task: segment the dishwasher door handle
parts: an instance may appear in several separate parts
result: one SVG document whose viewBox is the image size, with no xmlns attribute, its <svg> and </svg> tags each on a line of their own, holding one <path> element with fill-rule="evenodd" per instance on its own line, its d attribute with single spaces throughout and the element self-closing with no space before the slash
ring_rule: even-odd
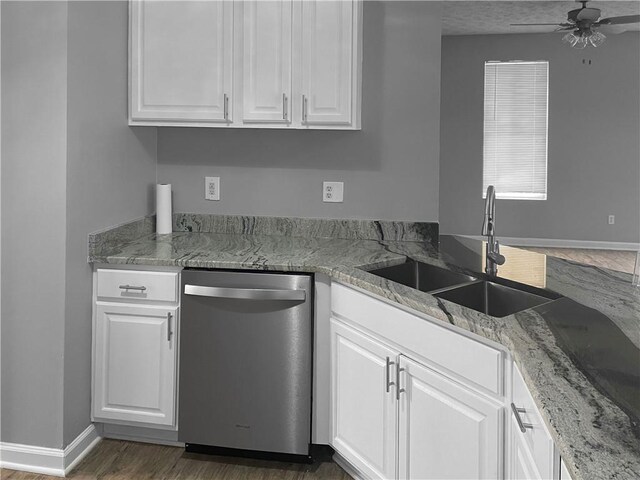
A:
<svg viewBox="0 0 640 480">
<path fill-rule="evenodd" d="M 217 298 L 252 300 L 274 300 L 297 301 L 303 301 L 307 298 L 305 290 L 268 289 L 252 288 L 238 288 L 216 287 L 203 286 L 186 284 L 184 287 L 184 295 L 190 295 Z"/>
</svg>

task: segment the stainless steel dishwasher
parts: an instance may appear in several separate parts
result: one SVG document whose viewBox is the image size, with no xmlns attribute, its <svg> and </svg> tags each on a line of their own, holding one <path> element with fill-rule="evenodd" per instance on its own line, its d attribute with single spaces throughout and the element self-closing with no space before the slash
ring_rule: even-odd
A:
<svg viewBox="0 0 640 480">
<path fill-rule="evenodd" d="M 179 440 L 185 443 L 188 452 L 249 456 L 289 460 L 308 461 L 311 436 L 312 350 L 312 279 L 310 275 L 194 270 L 184 270 L 182 274 L 179 386 Z"/>
</svg>

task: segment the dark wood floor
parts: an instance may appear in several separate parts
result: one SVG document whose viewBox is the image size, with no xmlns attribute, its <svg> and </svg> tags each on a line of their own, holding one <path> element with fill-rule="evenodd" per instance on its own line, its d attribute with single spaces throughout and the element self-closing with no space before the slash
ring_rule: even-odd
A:
<svg viewBox="0 0 640 480">
<path fill-rule="evenodd" d="M 311 465 L 297 464 L 191 454 L 186 452 L 181 448 L 105 439 L 66 477 L 75 480 L 127 480 L 131 479 L 166 480 L 292 480 L 352 480 L 345 472 L 328 458 Z M 56 480 L 56 477 L 2 469 L 0 475 L 1 480 Z"/>
</svg>

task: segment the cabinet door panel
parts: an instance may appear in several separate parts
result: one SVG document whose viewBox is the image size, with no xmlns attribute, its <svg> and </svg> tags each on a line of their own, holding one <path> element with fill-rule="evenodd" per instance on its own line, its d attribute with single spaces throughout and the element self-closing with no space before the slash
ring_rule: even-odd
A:
<svg viewBox="0 0 640 480">
<path fill-rule="evenodd" d="M 402 479 L 485 479 L 499 477 L 501 460 L 500 449 L 502 438 L 500 431 L 501 423 L 500 419 L 502 408 L 498 403 L 490 400 L 401 355 L 400 365 L 403 370 L 399 382 L 404 391 L 400 396 L 399 443 L 399 474 Z"/>
<path fill-rule="evenodd" d="M 262 121 L 286 123 L 290 120 L 291 83 L 292 10 L 292 0 L 265 1 L 261 0 L 244 1 L 243 26 L 244 47 L 243 62 L 244 66 L 243 77 L 243 122 L 258 122 Z"/>
<path fill-rule="evenodd" d="M 232 42 L 233 1 L 133 1 L 131 7 L 131 120 L 215 121 L 226 122 L 226 117 L 231 119 L 231 103 L 228 99 L 231 94 L 233 49 Z"/>
<path fill-rule="evenodd" d="M 543 477 L 538 470 L 532 457 L 526 442 L 522 436 L 515 419 L 512 416 L 510 426 L 512 439 L 511 450 L 511 473 L 510 478 L 513 480 L 543 480 Z M 548 480 L 552 477 L 548 477 L 544 480 Z"/>
<path fill-rule="evenodd" d="M 302 119 L 303 124 L 349 124 L 352 120 L 352 90 L 353 64 L 355 56 L 353 37 L 353 24 L 355 5 L 353 1 L 302 1 L 302 87 L 303 103 L 301 107 L 303 112 Z"/>
<path fill-rule="evenodd" d="M 511 429 L 511 435 L 517 437 L 517 444 L 528 452 L 535 467 L 533 467 L 538 474 L 534 478 L 542 478 L 546 479 L 554 477 L 554 470 L 556 451 L 554 443 L 520 372 L 515 364 L 513 364 L 512 379 L 512 400 L 515 406 L 522 410 L 519 415 L 523 422 L 532 426 L 522 433 L 517 427 Z M 510 412 L 511 417 L 515 422 L 515 414 Z"/>
<path fill-rule="evenodd" d="M 175 417 L 176 338 L 177 326 L 176 322 L 177 308 L 162 308 L 147 306 L 114 306 L 107 303 L 97 303 L 96 316 L 93 415 L 95 419 L 105 419 L 141 422 L 162 425 L 173 425 Z"/>
<path fill-rule="evenodd" d="M 332 444 L 336 451 L 366 475 L 371 478 L 395 478 L 396 465 L 395 454 L 397 417 L 395 391 L 392 386 L 387 393 L 387 358 L 395 362 L 397 352 L 352 329 L 335 319 L 331 319 L 332 375 Z M 393 369 L 389 372 L 393 379 Z"/>
</svg>

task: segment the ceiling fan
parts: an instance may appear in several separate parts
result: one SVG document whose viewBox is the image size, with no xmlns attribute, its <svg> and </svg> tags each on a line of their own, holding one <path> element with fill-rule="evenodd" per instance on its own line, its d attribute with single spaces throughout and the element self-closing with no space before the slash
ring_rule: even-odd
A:
<svg viewBox="0 0 640 480">
<path fill-rule="evenodd" d="M 567 21 L 559 24 L 551 23 L 527 24 L 510 24 L 513 26 L 527 26 L 554 25 L 558 27 L 555 31 L 569 31 L 563 37 L 563 41 L 569 44 L 573 47 L 582 49 L 589 45 L 596 47 L 602 45 L 607 37 L 601 31 L 609 33 L 620 33 L 626 29 L 621 25 L 640 22 L 640 15 L 629 15 L 605 18 L 601 18 L 601 10 L 597 8 L 593 8 L 587 7 L 587 0 L 576 0 L 577 3 L 581 3 L 582 7 L 568 12 Z"/>
</svg>

